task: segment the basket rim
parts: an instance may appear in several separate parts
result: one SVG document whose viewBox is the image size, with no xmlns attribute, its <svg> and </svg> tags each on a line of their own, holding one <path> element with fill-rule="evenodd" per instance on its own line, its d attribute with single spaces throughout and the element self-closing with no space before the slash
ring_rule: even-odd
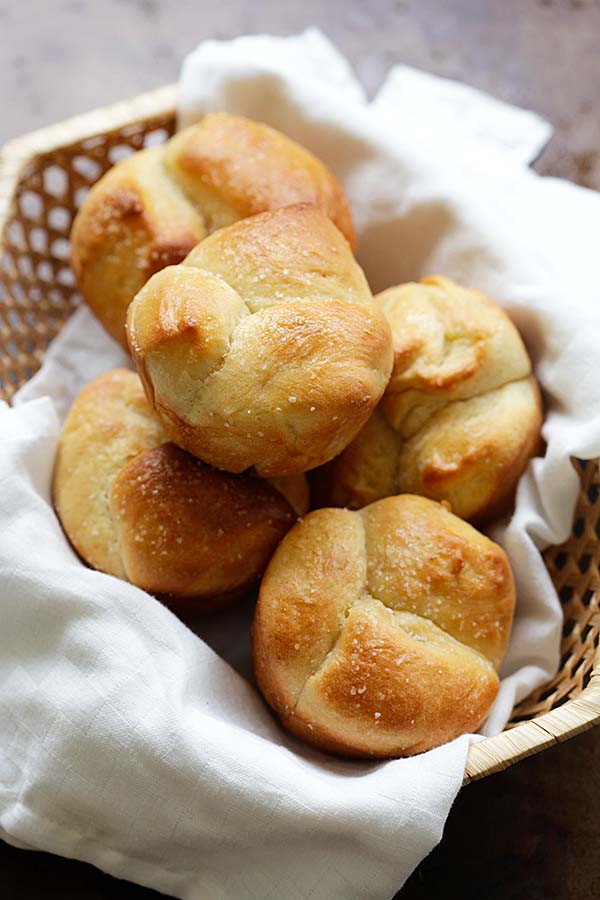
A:
<svg viewBox="0 0 600 900">
<path fill-rule="evenodd" d="M 0 148 L 0 238 L 10 213 L 13 196 L 21 174 L 29 162 L 35 158 L 109 131 L 114 131 L 140 119 L 175 114 L 178 94 L 178 85 L 174 83 L 105 106 L 99 107 L 11 139 Z"/>
<path fill-rule="evenodd" d="M 9 217 L 15 192 L 23 169 L 35 158 L 109 131 L 115 131 L 140 119 L 176 115 L 178 84 L 170 84 L 115 103 L 103 106 L 9 140 L 0 150 L 0 250 L 5 225 Z M 566 740 L 600 723 L 600 647 L 596 653 L 590 680 L 579 696 L 554 709 L 516 725 L 510 729 L 492 737 L 485 737 L 470 745 L 464 773 L 463 785 L 502 771 L 524 758 Z"/>
<path fill-rule="evenodd" d="M 178 83 L 172 83 L 128 98 L 75 115 L 66 119 L 23 134 L 9 140 L 2 146 L 2 155 L 8 158 L 12 158 L 43 154 L 95 136 L 101 133 L 124 127 L 139 119 L 162 115 L 175 115 L 178 93 Z"/>
</svg>

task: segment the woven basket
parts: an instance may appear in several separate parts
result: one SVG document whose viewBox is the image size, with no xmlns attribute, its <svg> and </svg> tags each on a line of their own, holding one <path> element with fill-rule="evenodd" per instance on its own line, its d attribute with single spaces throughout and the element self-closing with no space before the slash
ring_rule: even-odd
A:
<svg viewBox="0 0 600 900">
<path fill-rule="evenodd" d="M 72 219 L 91 184 L 116 162 L 139 149 L 162 141 L 174 131 L 176 90 L 173 85 L 30 134 L 6 144 L 0 157 L 0 397 L 7 400 L 39 368 L 47 346 L 80 301 L 70 266 L 69 235 Z M 546 551 L 544 559 L 563 605 L 564 621 L 560 670 L 555 678 L 516 707 L 504 733 L 479 742 L 470 749 L 464 782 L 492 774 L 523 758 L 579 733 L 600 720 L 600 579 L 600 460 L 575 463 L 582 483 L 571 537 L 564 545 Z"/>
</svg>

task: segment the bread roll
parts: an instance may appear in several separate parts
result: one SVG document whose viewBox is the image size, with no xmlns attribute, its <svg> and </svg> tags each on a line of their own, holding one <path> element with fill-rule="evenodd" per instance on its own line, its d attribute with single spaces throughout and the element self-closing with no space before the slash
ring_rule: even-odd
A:
<svg viewBox="0 0 600 900">
<path fill-rule="evenodd" d="M 506 649 L 514 610 L 515 594 L 512 574 L 504 551 L 441 505 L 423 497 L 404 495 L 384 499 L 357 512 L 339 509 L 320 509 L 309 514 L 288 533 L 275 553 L 262 580 L 253 628 L 254 667 L 260 689 L 285 726 L 298 736 L 319 748 L 348 756 L 395 757 L 421 753 L 466 732 L 475 731 L 487 715 L 498 689 L 497 669 Z"/>
<path fill-rule="evenodd" d="M 538 447 L 542 417 L 539 391 L 531 370 L 531 362 L 518 332 L 504 311 L 480 292 L 460 287 L 448 278 L 434 277 L 386 290 L 376 298 L 391 324 L 394 344 L 394 364 L 391 378 L 381 404 L 359 435 L 320 477 L 320 503 L 357 508 L 381 498 L 404 491 L 448 501 L 454 513 L 474 523 L 482 523 L 504 512 L 511 504 L 518 479 Z"/>
<path fill-rule="evenodd" d="M 148 395 L 171 440 L 212 465 L 235 473 L 252 468 L 264 478 L 306 471 L 332 458 L 349 443 L 369 417 L 383 393 L 392 365 L 391 333 L 384 315 L 374 302 L 366 281 L 344 237 L 328 218 L 312 206 L 298 205 L 246 219 L 219 231 L 198 245 L 180 266 L 169 267 L 152 277 L 131 303 L 128 313 L 129 346 Z"/>
<path fill-rule="evenodd" d="M 196 610 L 211 608 L 258 578 L 280 539 L 297 518 L 283 494 L 288 493 L 302 514 L 306 507 L 306 489 L 302 475 L 274 488 L 270 483 L 250 476 L 234 476 L 214 470 L 166 440 L 166 436 L 150 408 L 137 375 L 123 368 L 100 375 L 78 395 L 66 422 L 55 462 L 53 492 L 56 511 L 74 548 L 91 567 L 129 581 L 150 592 L 186 601 Z"/>
<path fill-rule="evenodd" d="M 268 126 L 237 116 L 212 113 L 195 125 L 180 132 L 162 146 L 140 151 L 114 166 L 91 190 L 75 220 L 71 237 L 73 266 L 82 295 L 110 334 L 126 346 L 124 328 L 128 304 L 151 275 L 168 265 L 180 262 L 193 247 L 209 233 L 245 217 L 298 202 L 312 203 L 331 218 L 353 246 L 354 232 L 349 209 L 341 187 L 329 170 L 308 151 Z"/>
</svg>

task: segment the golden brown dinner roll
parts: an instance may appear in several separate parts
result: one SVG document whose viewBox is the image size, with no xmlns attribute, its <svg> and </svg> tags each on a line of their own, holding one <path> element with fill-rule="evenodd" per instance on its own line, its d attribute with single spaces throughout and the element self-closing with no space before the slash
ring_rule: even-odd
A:
<svg viewBox="0 0 600 900">
<path fill-rule="evenodd" d="M 173 137 L 163 146 L 144 150 L 117 164 L 92 188 L 74 222 L 71 238 L 73 267 L 82 294 L 109 333 L 126 346 L 124 328 L 128 303 L 151 275 L 168 265 L 180 262 L 193 247 L 209 233 L 245 217 L 298 202 L 312 203 L 332 219 L 353 246 L 354 232 L 349 209 L 341 187 L 327 167 L 300 145 L 265 125 L 237 116 L 213 113 Z"/>
<path fill-rule="evenodd" d="M 55 462 L 53 491 L 56 510 L 72 545 L 90 566 L 124 579 L 151 592 L 196 601 L 198 608 L 211 608 L 227 595 L 257 580 L 277 544 L 297 517 L 283 494 L 298 504 L 299 514 L 306 510 L 306 491 L 303 476 L 278 485 L 279 491 L 267 481 L 245 475 L 235 476 L 213 469 L 169 442 L 151 410 L 137 375 L 122 368 L 100 375 L 78 395 L 66 422 Z"/>
<path fill-rule="evenodd" d="M 319 503 L 357 508 L 383 497 L 406 491 L 449 502 L 454 513 L 477 524 L 503 513 L 512 500 L 518 479 L 538 447 L 542 417 L 539 391 L 531 370 L 531 363 L 520 336 L 505 312 L 479 291 L 465 289 L 445 277 L 433 277 L 387 290 L 376 298 L 391 324 L 394 344 L 394 364 L 391 378 L 380 406 L 351 445 L 319 476 Z"/>
<path fill-rule="evenodd" d="M 180 265 L 167 268 L 153 276 L 130 304 L 127 323 L 130 349 L 149 398 L 172 441 L 216 467 L 237 473 L 252 467 L 259 476 L 269 477 L 305 471 L 332 458 L 352 440 L 374 409 L 384 391 L 392 365 L 392 346 L 389 325 L 373 299 L 365 278 L 341 232 L 315 207 L 303 204 L 245 219 L 217 232 L 198 245 Z"/>
<path fill-rule="evenodd" d="M 383 499 L 357 512 L 334 508 L 313 511 L 291 530 L 277 549 L 263 577 L 253 627 L 254 669 L 260 689 L 287 729 L 319 748 L 350 756 L 391 757 L 413 755 L 477 729 L 487 715 L 498 690 L 497 670 L 506 648 L 514 610 L 515 592 L 510 566 L 503 550 L 440 504 L 419 496 L 404 495 Z"/>
</svg>

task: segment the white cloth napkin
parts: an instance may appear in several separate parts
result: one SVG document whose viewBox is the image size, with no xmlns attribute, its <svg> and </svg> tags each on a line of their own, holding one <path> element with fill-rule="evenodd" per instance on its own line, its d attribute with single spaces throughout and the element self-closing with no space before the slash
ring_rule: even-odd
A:
<svg viewBox="0 0 600 900">
<path fill-rule="evenodd" d="M 0 833 L 9 842 L 86 860 L 109 872 L 182 898 L 285 900 L 387 900 L 437 841 L 461 780 L 469 741 L 467 737 L 413 759 L 374 764 L 342 762 L 312 751 L 281 731 L 247 680 L 249 605 L 199 625 L 200 639 L 145 592 L 83 566 L 64 538 L 49 501 L 53 456 L 62 418 L 80 387 L 96 374 L 125 360 L 86 310 L 80 310 L 55 342 L 41 371 L 19 393 L 13 410 L 0 405 Z M 600 198 L 590 192 L 534 175 L 524 165 L 538 153 L 549 132 L 542 120 L 468 89 L 403 68 L 395 68 L 371 105 L 344 60 L 318 31 L 291 38 L 255 37 L 202 45 L 184 62 L 179 116 L 185 125 L 207 110 L 222 109 L 249 115 L 280 128 L 325 158 L 345 184 L 359 229 L 359 256 L 374 289 L 439 271 L 487 291 L 512 313 L 527 341 L 547 396 L 546 456 L 531 464 L 519 487 L 515 516 L 493 531 L 509 552 L 518 581 L 518 610 L 500 696 L 486 728 L 501 729 L 514 701 L 545 681 L 557 666 L 561 613 L 538 549 L 567 537 L 578 486 L 568 457 L 600 455 L 600 382 L 596 360 L 600 333 L 600 290 L 593 270 L 600 223 Z"/>
</svg>

